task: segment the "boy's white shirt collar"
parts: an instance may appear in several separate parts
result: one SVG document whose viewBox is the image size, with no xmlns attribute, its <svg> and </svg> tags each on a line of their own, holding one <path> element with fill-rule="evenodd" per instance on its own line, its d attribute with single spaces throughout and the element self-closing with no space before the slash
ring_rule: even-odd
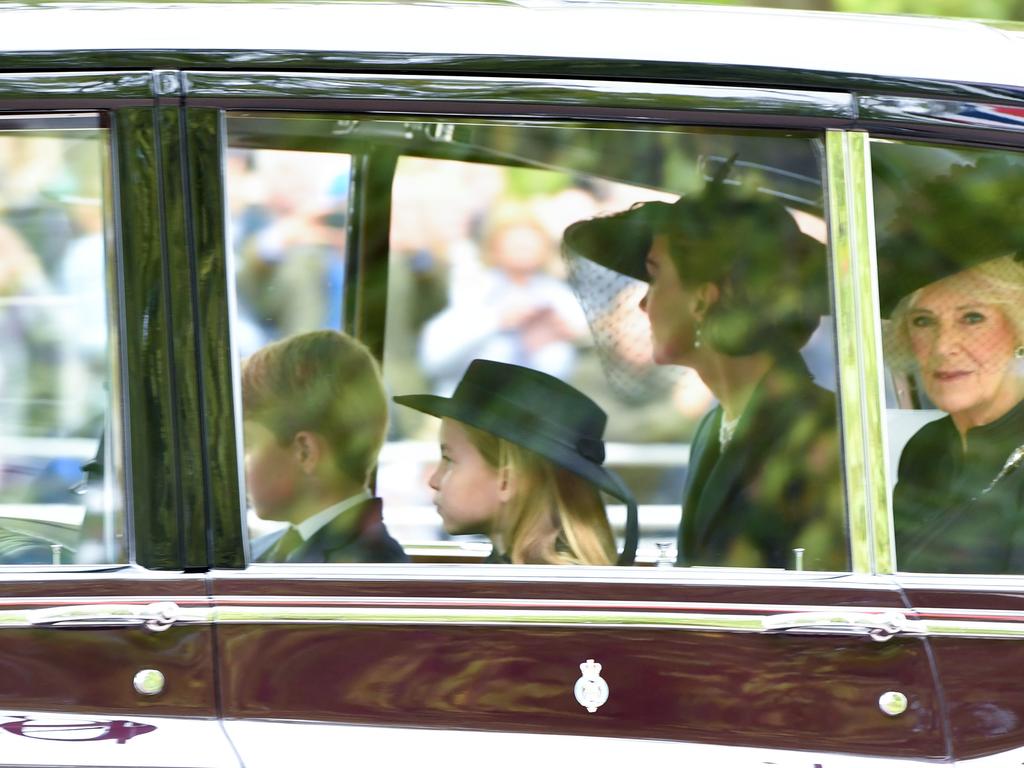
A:
<svg viewBox="0 0 1024 768">
<path fill-rule="evenodd" d="M 308 541 L 312 536 L 336 518 L 350 509 L 370 499 L 371 495 L 369 491 L 364 489 L 363 491 L 326 508 L 294 526 L 304 541 Z"/>
</svg>

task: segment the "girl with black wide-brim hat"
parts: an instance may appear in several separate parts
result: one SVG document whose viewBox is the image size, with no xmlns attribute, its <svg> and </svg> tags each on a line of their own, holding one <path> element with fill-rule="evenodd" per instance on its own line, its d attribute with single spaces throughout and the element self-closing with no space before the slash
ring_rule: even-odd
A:
<svg viewBox="0 0 1024 768">
<path fill-rule="evenodd" d="M 451 398 L 425 394 L 394 397 L 395 402 L 442 419 L 441 446 L 442 460 L 429 481 L 446 530 L 453 534 L 481 533 L 490 538 L 495 548 L 488 562 L 609 565 L 633 563 L 637 540 L 636 504 L 631 492 L 618 476 L 603 466 L 606 416 L 602 409 L 572 386 L 539 371 L 509 364 L 479 359 L 472 361 Z M 616 558 L 615 542 L 600 495 L 601 490 L 627 504 L 626 539 L 622 554 Z"/>
</svg>

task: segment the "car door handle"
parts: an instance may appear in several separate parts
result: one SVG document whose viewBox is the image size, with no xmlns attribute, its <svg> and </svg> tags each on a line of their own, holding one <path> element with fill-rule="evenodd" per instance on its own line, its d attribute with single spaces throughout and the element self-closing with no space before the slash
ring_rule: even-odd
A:
<svg viewBox="0 0 1024 768">
<path fill-rule="evenodd" d="M 192 612 L 186 612 L 173 602 L 156 602 L 142 605 L 108 604 L 92 604 L 77 606 L 63 606 L 58 608 L 38 609 L 31 613 L 29 621 L 32 626 L 59 628 L 126 628 L 143 627 L 154 632 L 162 632 L 177 623 L 194 623 L 198 617 Z"/>
<path fill-rule="evenodd" d="M 766 617 L 762 620 L 764 631 L 769 632 L 802 634 L 851 635 L 867 636 L 879 642 L 884 642 L 899 634 L 925 634 L 924 629 L 916 622 L 900 612 L 871 613 L 831 611 L 787 613 Z"/>
</svg>

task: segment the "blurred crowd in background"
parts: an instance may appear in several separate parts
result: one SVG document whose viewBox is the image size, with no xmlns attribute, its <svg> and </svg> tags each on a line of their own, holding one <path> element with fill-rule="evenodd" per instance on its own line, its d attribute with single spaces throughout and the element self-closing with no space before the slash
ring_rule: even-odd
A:
<svg viewBox="0 0 1024 768">
<path fill-rule="evenodd" d="M 560 248 L 562 232 L 573 221 L 625 208 L 638 200 L 674 199 L 660 192 L 605 181 L 591 182 L 562 172 L 404 156 L 399 162 L 392 191 L 384 376 L 391 394 L 426 392 L 449 395 L 471 360 L 479 357 L 528 366 L 569 381 L 595 399 L 610 414 L 606 438 L 612 443 L 685 445 L 700 415 L 711 405 L 711 394 L 692 371 L 653 366 L 647 319 L 639 308 L 643 285 L 625 286 L 603 317 L 587 318 L 568 283 Z M 350 161 L 347 155 L 292 151 L 231 149 L 227 179 L 237 286 L 240 353 L 243 357 L 271 340 L 319 327 L 340 327 L 346 252 L 345 231 Z M 429 491 L 421 476 L 436 457 L 436 422 L 408 409 L 396 409 L 378 483 L 385 498 L 400 503 L 429 503 Z M 671 466 L 636 466 L 626 473 L 650 502 L 678 503 L 682 475 L 678 456 Z M 610 363 L 629 375 L 608 379 L 609 353 L 618 358 Z M 612 344 L 595 345 L 591 327 L 602 333 Z M 387 467 L 389 457 L 400 457 L 402 466 Z M 410 473 L 410 459 L 421 468 Z"/>
<path fill-rule="evenodd" d="M 66 503 L 72 499 L 69 488 L 81 479 L 81 462 L 95 453 L 107 409 L 109 367 L 104 232 L 104 177 L 106 145 L 99 131 L 79 130 L 58 135 L 22 133 L 0 134 L 0 396 L 0 421 L 3 441 L 0 445 L 0 503 Z"/>
</svg>

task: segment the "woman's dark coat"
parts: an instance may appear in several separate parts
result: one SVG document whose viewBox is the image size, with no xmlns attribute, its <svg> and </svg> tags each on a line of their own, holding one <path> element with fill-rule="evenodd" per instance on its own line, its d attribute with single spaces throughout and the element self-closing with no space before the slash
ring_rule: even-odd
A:
<svg viewBox="0 0 1024 768">
<path fill-rule="evenodd" d="M 949 416 L 926 425 L 909 440 L 901 456 L 893 503 L 898 570 L 904 571 L 957 573 L 1024 574 L 1024 466 L 1008 467 L 1002 478 L 997 481 L 1013 451 L 1024 444 L 1024 401 L 995 422 L 968 430 L 965 450 L 958 432 Z"/>
<path fill-rule="evenodd" d="M 834 394 L 814 384 L 803 360 L 795 355 L 780 361 L 764 377 L 755 390 L 730 442 L 721 450 L 718 437 L 723 408 L 715 407 L 702 419 L 692 443 L 679 538 L 678 565 L 735 566 L 793 568 L 795 548 L 804 547 L 803 568 L 821 570 L 846 570 L 848 562 L 837 421 L 837 404 Z"/>
</svg>

